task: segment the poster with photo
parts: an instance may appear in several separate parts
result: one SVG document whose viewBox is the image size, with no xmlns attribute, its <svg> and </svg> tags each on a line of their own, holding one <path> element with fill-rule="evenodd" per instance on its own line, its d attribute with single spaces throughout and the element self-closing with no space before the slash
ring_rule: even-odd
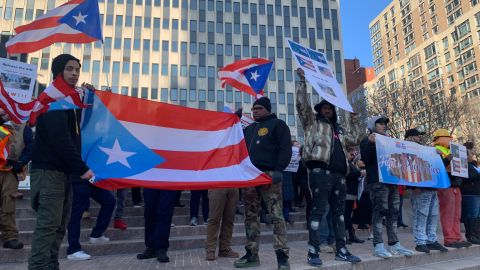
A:
<svg viewBox="0 0 480 270">
<path fill-rule="evenodd" d="M 288 39 L 287 41 L 293 54 L 293 56 L 299 67 L 304 70 L 306 80 L 310 83 L 320 96 L 324 99 L 338 107 L 350 112 L 353 112 L 353 108 L 349 103 L 346 95 L 336 79 L 336 78 L 332 69 L 329 65 L 327 60 L 325 54 L 305 47 L 300 44 Z"/>
<path fill-rule="evenodd" d="M 14 100 L 21 103 L 25 103 L 30 102 L 32 97 L 36 79 L 37 77 L 37 66 L 21 62 L 3 58 L 0 58 L 0 78 L 6 90 Z"/>
<path fill-rule="evenodd" d="M 450 151 L 452 156 L 451 165 L 451 174 L 454 176 L 462 177 L 464 178 L 468 178 L 468 166 L 467 151 L 466 147 L 458 143 L 452 142 L 450 144 Z"/>
</svg>

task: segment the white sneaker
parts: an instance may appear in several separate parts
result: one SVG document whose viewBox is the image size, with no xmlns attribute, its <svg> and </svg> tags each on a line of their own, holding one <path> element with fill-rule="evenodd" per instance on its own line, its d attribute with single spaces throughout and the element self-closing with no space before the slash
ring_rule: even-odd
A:
<svg viewBox="0 0 480 270">
<path fill-rule="evenodd" d="M 110 238 L 106 237 L 102 235 L 103 236 L 101 236 L 97 238 L 90 237 L 90 241 L 89 239 L 90 244 L 96 244 L 105 243 L 110 241 Z"/>
<path fill-rule="evenodd" d="M 67 259 L 70 260 L 78 261 L 89 260 L 91 259 L 91 255 L 88 254 L 83 251 L 79 251 L 77 252 L 76 252 L 67 256 Z"/>
</svg>

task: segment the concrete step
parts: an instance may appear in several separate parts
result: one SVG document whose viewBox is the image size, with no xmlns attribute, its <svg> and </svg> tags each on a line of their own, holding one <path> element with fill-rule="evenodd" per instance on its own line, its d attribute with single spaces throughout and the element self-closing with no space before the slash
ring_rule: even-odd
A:
<svg viewBox="0 0 480 270">
<path fill-rule="evenodd" d="M 171 262 L 162 265 L 155 260 L 144 260 L 140 261 L 135 258 L 136 254 L 144 249 L 143 243 L 131 241 L 120 241 L 110 247 L 117 255 L 101 256 L 101 254 L 109 252 L 106 247 L 101 245 L 97 246 L 86 245 L 84 249 L 95 257 L 89 261 L 69 261 L 64 259 L 60 261 L 61 269 L 117 270 L 122 269 L 140 269 L 144 270 L 157 269 L 196 269 L 223 269 L 234 270 L 232 258 L 219 258 L 215 261 L 206 261 L 203 247 L 195 249 L 189 248 L 179 249 L 175 238 L 171 238 L 171 248 L 168 253 Z M 416 252 L 412 257 L 396 256 L 387 260 L 371 256 L 372 249 L 371 242 L 369 241 L 361 245 L 357 244 L 348 246 L 350 251 L 361 258 L 362 262 L 354 265 L 334 260 L 334 254 L 320 254 L 323 264 L 322 269 L 349 270 L 355 269 L 360 270 L 419 269 L 423 270 L 432 269 L 446 270 L 461 269 L 479 269 L 479 258 L 480 246 L 473 246 L 465 249 L 451 249 L 446 253 L 434 252 L 427 254 Z M 307 245 L 305 239 L 300 239 L 293 241 L 289 241 L 290 255 L 289 261 L 292 269 L 318 269 L 307 265 L 306 260 Z M 264 234 L 261 238 L 260 252 L 259 254 L 261 265 L 251 269 L 260 270 L 269 270 L 276 269 L 276 260 L 271 242 L 273 236 Z M 11 270 L 21 270 L 26 269 L 26 263 L 9 264 L 5 259 L 4 250 L 0 249 L 1 262 L 0 269 Z M 15 251 L 10 254 L 11 261 L 25 261 L 30 247 L 27 247 L 26 251 Z M 233 240 L 238 245 L 231 247 L 236 251 L 244 254 L 243 248 L 244 234 L 239 239 L 235 233 Z M 413 238 L 408 233 L 402 233 L 398 236 L 406 246 L 411 247 L 413 242 L 405 240 Z M 289 239 L 300 236 L 291 232 Z M 122 253 L 129 250 L 134 250 L 129 253 Z M 64 257 L 64 246 L 61 253 Z M 196 243 L 195 239 L 190 243 Z"/>
<path fill-rule="evenodd" d="M 108 237 L 112 240 L 121 240 L 144 239 L 144 226 L 138 227 L 130 227 L 124 231 L 112 228 L 108 228 L 104 235 Z M 179 237 L 183 236 L 187 237 L 192 236 L 206 236 L 207 232 L 206 231 L 207 226 L 205 225 L 192 226 L 186 225 L 172 227 L 170 235 Z M 25 243 L 30 244 L 32 240 L 33 230 L 29 231 L 19 231 L 19 240 Z M 287 224 L 287 231 L 295 231 L 306 230 L 306 221 L 298 222 L 293 225 Z M 88 242 L 90 236 L 91 230 L 90 228 L 82 228 L 80 235 L 80 242 Z M 245 227 L 243 223 L 237 223 L 234 227 L 234 233 L 245 233 Z M 267 232 L 273 230 L 273 225 L 269 225 L 261 224 L 261 232 Z M 64 242 L 67 241 L 65 237 Z"/>
<path fill-rule="evenodd" d="M 144 226 L 143 208 L 139 209 L 143 212 L 137 213 L 137 208 L 132 208 L 134 213 L 123 218 L 129 227 L 139 227 Z M 19 231 L 27 231 L 34 230 L 36 223 L 36 217 L 31 217 L 27 218 L 16 218 L 17 227 Z M 182 214 L 176 215 L 176 213 L 173 217 L 172 223 L 176 225 L 190 225 L 190 214 Z M 86 229 L 95 227 L 96 220 L 96 216 L 92 215 L 92 217 L 87 219 L 82 219 L 81 227 Z M 305 221 L 306 219 L 305 213 L 302 212 L 290 213 L 293 220 L 297 222 Z M 244 223 L 244 215 L 235 215 L 235 223 Z M 200 225 L 204 224 L 203 218 L 199 218 L 198 223 Z M 113 217 L 110 226 L 113 227 Z"/>
<path fill-rule="evenodd" d="M 120 240 L 111 241 L 109 243 L 93 245 L 88 243 L 82 243 L 82 247 L 85 252 L 94 256 L 115 255 L 142 252 L 145 248 L 143 237 L 138 239 Z M 203 249 L 205 245 L 205 235 L 193 235 L 189 236 L 170 236 L 170 251 L 192 249 L 196 248 Z M 0 249 L 0 261 L 3 265 L 4 263 L 27 262 L 31 249 L 31 245 L 27 245 L 21 250 L 14 250 Z M 306 241 L 308 238 L 308 232 L 305 230 L 288 230 L 288 241 Z M 272 229 L 261 232 L 260 241 L 263 243 L 273 243 L 273 236 Z M 245 241 L 245 233 L 234 233 L 232 237 L 232 245 L 242 245 Z M 63 242 L 60 252 L 61 259 L 66 257 L 66 252 L 67 244 Z"/>
</svg>

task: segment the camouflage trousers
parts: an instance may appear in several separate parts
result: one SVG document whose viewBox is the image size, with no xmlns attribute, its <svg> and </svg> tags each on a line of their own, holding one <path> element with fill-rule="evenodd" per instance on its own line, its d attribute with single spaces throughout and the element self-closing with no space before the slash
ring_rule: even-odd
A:
<svg viewBox="0 0 480 270">
<path fill-rule="evenodd" d="M 245 205 L 245 226 L 247 241 L 245 248 L 254 254 L 258 254 L 259 247 L 260 227 L 260 222 L 261 200 L 263 200 L 267 208 L 268 215 L 270 215 L 273 224 L 274 250 L 282 250 L 288 257 L 287 234 L 285 222 L 283 215 L 282 182 L 277 184 L 265 185 L 243 189 Z"/>
</svg>

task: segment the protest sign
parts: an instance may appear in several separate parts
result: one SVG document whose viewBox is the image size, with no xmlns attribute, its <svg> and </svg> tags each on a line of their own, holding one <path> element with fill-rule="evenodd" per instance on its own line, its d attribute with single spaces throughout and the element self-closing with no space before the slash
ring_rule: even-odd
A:
<svg viewBox="0 0 480 270">
<path fill-rule="evenodd" d="M 306 80 L 309 82 L 321 97 L 338 107 L 350 112 L 353 112 L 353 108 L 349 103 L 346 95 L 336 79 L 331 67 L 328 64 L 325 54 L 305 47 L 300 44 L 288 39 L 287 40 L 294 58 L 300 68 L 301 67 L 304 71 Z"/>
<path fill-rule="evenodd" d="M 405 141 L 376 134 L 375 136 L 377 157 L 380 182 L 391 184 L 422 187 L 447 188 L 450 186 L 450 181 L 443 163 L 435 148 L 421 145 L 413 142 Z"/>
<path fill-rule="evenodd" d="M 452 142 L 450 144 L 450 151 L 452 156 L 451 165 L 451 172 L 452 176 L 457 176 L 465 178 L 468 178 L 468 168 L 467 151 L 466 147 L 458 143 Z"/>
<path fill-rule="evenodd" d="M 292 146 L 292 155 L 291 160 L 289 164 L 284 170 L 285 171 L 292 172 L 296 173 L 298 170 L 301 157 L 300 154 L 299 147 L 295 146 Z"/>
<path fill-rule="evenodd" d="M 0 79 L 4 85 L 5 89 L 14 100 L 21 103 L 26 103 L 31 101 L 34 87 L 37 76 L 37 66 L 17 61 L 9 60 L 11 59 L 0 58 Z"/>
</svg>

